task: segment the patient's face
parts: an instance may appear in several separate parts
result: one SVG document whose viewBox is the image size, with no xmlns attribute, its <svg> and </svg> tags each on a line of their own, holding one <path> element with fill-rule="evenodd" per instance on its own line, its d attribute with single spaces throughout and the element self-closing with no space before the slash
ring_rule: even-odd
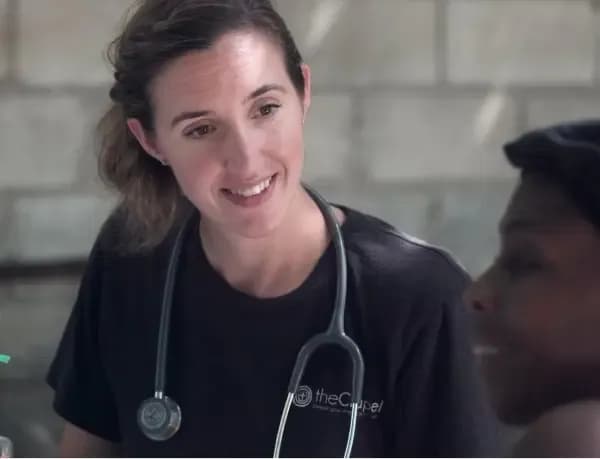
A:
<svg viewBox="0 0 600 459">
<path fill-rule="evenodd" d="M 466 295 L 476 314 L 477 340 L 484 351 L 481 361 L 491 397 L 500 417 L 505 421 L 513 423 L 527 422 L 550 407 L 575 399 L 600 395 L 600 230 L 586 220 L 559 185 L 540 175 L 526 175 L 518 187 L 500 224 L 501 250 L 495 262 L 469 289 Z"/>
</svg>

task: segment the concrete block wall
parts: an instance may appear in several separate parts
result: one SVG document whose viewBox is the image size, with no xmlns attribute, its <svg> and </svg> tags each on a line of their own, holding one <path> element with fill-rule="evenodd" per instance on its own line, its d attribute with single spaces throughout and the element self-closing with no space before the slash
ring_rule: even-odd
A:
<svg viewBox="0 0 600 459">
<path fill-rule="evenodd" d="M 599 115 L 600 22 L 596 0 L 275 0 L 313 71 L 314 99 L 307 125 L 307 158 L 305 177 L 333 200 L 370 212 L 417 236 L 447 247 L 475 274 L 491 260 L 497 244 L 495 228 L 516 178 L 501 156 L 502 143 L 529 128 L 565 120 Z M 0 0 L 0 266 L 15 264 L 46 264 L 86 257 L 99 226 L 115 202 L 95 177 L 91 130 L 106 106 L 110 72 L 102 55 L 132 0 Z M 52 455 L 59 424 L 48 406 L 49 395 L 41 381 L 69 311 L 77 285 L 77 278 L 16 281 L 0 285 L 0 351 L 14 354 L 13 364 L 0 368 L 0 432 L 14 435 L 19 455 Z"/>
</svg>

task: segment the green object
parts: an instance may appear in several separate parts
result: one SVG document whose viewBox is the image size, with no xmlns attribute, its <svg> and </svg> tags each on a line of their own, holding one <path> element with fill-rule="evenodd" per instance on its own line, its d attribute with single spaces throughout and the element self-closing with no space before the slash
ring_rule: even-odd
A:
<svg viewBox="0 0 600 459">
<path fill-rule="evenodd" d="M 8 364 L 10 362 L 11 358 L 9 355 L 1 354 L 0 355 L 0 363 Z"/>
</svg>

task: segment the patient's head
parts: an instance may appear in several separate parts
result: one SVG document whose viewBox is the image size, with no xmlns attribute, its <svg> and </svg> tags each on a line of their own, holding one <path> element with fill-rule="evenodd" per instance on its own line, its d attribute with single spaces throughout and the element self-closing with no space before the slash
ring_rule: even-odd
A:
<svg viewBox="0 0 600 459">
<path fill-rule="evenodd" d="M 499 225 L 501 248 L 495 261 L 467 292 L 468 300 L 475 312 L 479 345 L 486 350 L 481 361 L 492 399 L 500 418 L 511 423 L 528 422 L 550 408 L 572 401 L 600 395 L 600 121 L 566 124 L 529 133 L 504 147 L 509 161 L 521 171 L 521 179 Z"/>
</svg>

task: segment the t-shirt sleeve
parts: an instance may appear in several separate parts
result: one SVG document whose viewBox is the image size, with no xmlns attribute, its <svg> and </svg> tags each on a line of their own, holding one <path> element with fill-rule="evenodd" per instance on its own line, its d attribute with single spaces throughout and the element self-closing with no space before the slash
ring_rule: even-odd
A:
<svg viewBox="0 0 600 459">
<path fill-rule="evenodd" d="M 397 380 L 397 392 L 398 400 L 394 414 L 397 424 L 393 455 L 407 455 L 437 457 L 483 457 L 498 454 L 498 425 L 483 390 L 483 385 L 475 365 L 469 333 L 466 310 L 461 298 L 462 286 L 442 301 L 425 323 L 411 345 L 405 363 Z"/>
<path fill-rule="evenodd" d="M 67 421 L 92 434 L 113 442 L 120 442 L 120 437 L 116 406 L 104 369 L 99 344 L 99 310 L 101 302 L 102 289 L 103 256 L 97 241 L 92 251 L 80 285 L 78 295 L 47 376 L 47 382 L 55 391 L 53 406 L 57 413 Z"/>
</svg>

